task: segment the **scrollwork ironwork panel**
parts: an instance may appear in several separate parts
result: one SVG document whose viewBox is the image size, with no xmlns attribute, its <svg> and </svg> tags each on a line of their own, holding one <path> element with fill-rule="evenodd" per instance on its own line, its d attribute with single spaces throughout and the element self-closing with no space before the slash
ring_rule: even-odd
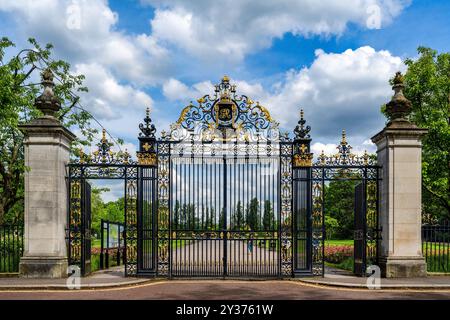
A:
<svg viewBox="0 0 450 320">
<path fill-rule="evenodd" d="M 169 228 L 169 203 L 170 181 L 170 142 L 162 140 L 158 144 L 158 203 L 157 226 L 157 249 L 158 253 L 157 264 L 157 273 L 161 276 L 169 276 L 169 243 L 170 239 Z"/>
<path fill-rule="evenodd" d="M 292 222 L 293 224 L 292 207 L 292 157 L 293 147 L 291 143 L 282 143 L 281 148 L 280 183 L 281 193 L 280 197 L 281 201 L 281 224 L 280 228 L 281 234 L 281 274 L 288 277 L 292 276 L 293 270 L 293 254 L 292 256 L 293 245 Z"/>
<path fill-rule="evenodd" d="M 81 182 L 78 180 L 71 180 L 69 186 L 69 210 L 68 237 L 68 249 L 69 265 L 77 265 L 81 267 L 82 247 L 82 234 L 81 236 L 82 229 L 81 222 L 82 224 L 81 213 Z"/>
</svg>

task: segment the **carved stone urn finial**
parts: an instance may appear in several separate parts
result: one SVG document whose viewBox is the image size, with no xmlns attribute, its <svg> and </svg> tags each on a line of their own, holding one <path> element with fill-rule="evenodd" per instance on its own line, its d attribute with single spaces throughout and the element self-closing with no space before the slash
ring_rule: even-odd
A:
<svg viewBox="0 0 450 320">
<path fill-rule="evenodd" d="M 61 105 L 60 100 L 54 95 L 53 88 L 55 85 L 53 81 L 53 74 L 50 69 L 46 69 L 41 73 L 42 79 L 42 84 L 44 88 L 43 92 L 40 96 L 36 98 L 35 103 L 35 107 L 44 113 L 45 116 L 50 116 L 54 117 L 56 112 L 60 111 Z"/>
<path fill-rule="evenodd" d="M 391 100 L 386 106 L 386 111 L 391 121 L 400 120 L 405 121 L 407 116 L 411 113 L 411 102 L 404 96 L 403 91 L 405 87 L 404 82 L 404 78 L 401 72 L 397 72 L 393 80 L 393 85 L 392 89 L 394 90 L 394 95 Z"/>
</svg>

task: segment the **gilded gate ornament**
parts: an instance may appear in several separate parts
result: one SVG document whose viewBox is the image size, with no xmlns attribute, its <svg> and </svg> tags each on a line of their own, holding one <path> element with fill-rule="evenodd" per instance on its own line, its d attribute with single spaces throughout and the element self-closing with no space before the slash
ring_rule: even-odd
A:
<svg viewBox="0 0 450 320">
<path fill-rule="evenodd" d="M 303 108 L 300 112 L 300 119 L 294 131 L 295 136 L 294 140 L 293 161 L 293 167 L 309 167 L 312 165 L 313 155 L 310 151 L 310 147 L 311 139 L 309 133 L 311 129 L 310 125 L 305 126 L 306 121 L 304 118 L 304 113 Z"/>
<path fill-rule="evenodd" d="M 198 106 L 191 103 L 183 109 L 177 121 L 171 127 L 171 139 L 175 141 L 190 140 L 196 140 L 200 141 L 211 140 L 222 140 L 255 141 L 258 139 L 275 141 L 279 138 L 278 123 L 274 121 L 267 109 L 258 102 L 254 104 L 253 100 L 244 95 L 238 96 L 236 93 L 236 85 L 231 85 L 229 77 L 224 76 L 219 84 L 215 85 L 215 91 L 213 95 L 205 95 L 197 100 Z"/>
<path fill-rule="evenodd" d="M 148 107 L 146 110 L 146 116 L 144 119 L 144 124 L 141 123 L 139 126 L 140 131 L 138 139 L 139 139 L 139 150 L 137 153 L 138 162 L 140 165 L 151 166 L 157 166 L 157 154 L 156 139 L 155 135 L 156 129 L 150 117 L 150 110 Z"/>
</svg>

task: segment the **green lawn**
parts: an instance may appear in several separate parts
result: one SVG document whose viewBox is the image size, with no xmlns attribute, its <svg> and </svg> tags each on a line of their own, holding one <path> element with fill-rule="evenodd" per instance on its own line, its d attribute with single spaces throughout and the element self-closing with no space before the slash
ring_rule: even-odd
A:
<svg viewBox="0 0 450 320">
<path fill-rule="evenodd" d="M 325 240 L 325 246 L 329 246 L 346 245 L 352 245 L 354 244 L 354 240 L 350 239 L 351 240 Z"/>
<path fill-rule="evenodd" d="M 354 260 L 351 256 L 351 258 L 348 258 L 337 264 L 333 263 L 325 262 L 325 265 L 339 269 L 347 270 L 349 271 L 353 271 L 353 268 Z"/>
</svg>

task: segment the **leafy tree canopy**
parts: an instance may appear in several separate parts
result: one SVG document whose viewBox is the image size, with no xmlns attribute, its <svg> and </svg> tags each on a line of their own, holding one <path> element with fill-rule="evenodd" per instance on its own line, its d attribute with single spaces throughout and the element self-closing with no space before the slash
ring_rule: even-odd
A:
<svg viewBox="0 0 450 320">
<path fill-rule="evenodd" d="M 404 77 L 406 87 L 404 94 L 412 102 L 412 112 L 409 119 L 419 126 L 429 130 L 423 141 L 422 165 L 423 183 L 423 213 L 439 219 L 450 219 L 450 53 L 440 53 L 427 47 L 418 47 L 419 58 L 416 59 L 406 59 L 405 63 L 408 69 Z"/>
<path fill-rule="evenodd" d="M 74 150 L 81 145 L 88 145 L 96 131 L 90 127 L 91 116 L 88 112 L 81 110 L 76 106 L 78 99 L 76 92 L 87 91 L 87 87 L 81 86 L 85 76 L 71 74 L 69 63 L 62 60 L 52 60 L 52 45 L 48 44 L 44 46 L 39 45 L 35 39 L 29 39 L 29 49 L 17 50 L 14 43 L 7 38 L 1 38 L 0 43 L 0 223 L 5 221 L 12 222 L 19 222 L 23 217 L 23 203 L 24 183 L 23 174 L 26 169 L 24 165 L 23 134 L 19 129 L 19 125 L 40 116 L 40 112 L 34 107 L 35 98 L 41 93 L 42 89 L 40 83 L 40 72 L 44 69 L 49 68 L 55 76 L 55 95 L 60 99 L 62 108 L 58 115 L 62 123 L 67 127 L 75 127 L 81 133 L 73 145 Z"/>
</svg>

